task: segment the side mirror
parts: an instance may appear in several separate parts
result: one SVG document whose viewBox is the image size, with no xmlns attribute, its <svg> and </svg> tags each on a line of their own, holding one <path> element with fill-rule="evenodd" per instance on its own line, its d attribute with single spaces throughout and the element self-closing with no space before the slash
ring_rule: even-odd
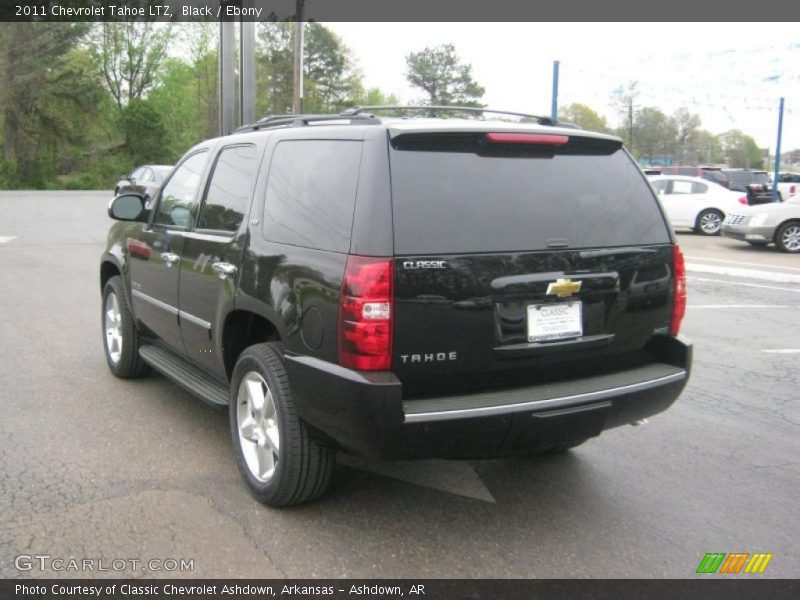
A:
<svg viewBox="0 0 800 600">
<path fill-rule="evenodd" d="M 148 221 L 149 213 L 145 206 L 145 202 L 143 197 L 135 194 L 124 194 L 114 198 L 109 205 L 108 212 L 110 218 L 122 221 L 144 222 Z"/>
</svg>

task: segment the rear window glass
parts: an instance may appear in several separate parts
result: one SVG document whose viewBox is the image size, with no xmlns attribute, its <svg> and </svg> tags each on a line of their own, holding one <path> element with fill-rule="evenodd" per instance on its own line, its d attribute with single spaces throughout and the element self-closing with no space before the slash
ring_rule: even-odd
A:
<svg viewBox="0 0 800 600">
<path fill-rule="evenodd" d="M 669 233 L 652 191 L 636 165 L 623 150 L 590 142 L 583 147 L 568 144 L 554 153 L 533 152 L 510 155 L 481 155 L 452 143 L 448 143 L 450 151 L 431 143 L 400 141 L 396 138 L 390 155 L 393 198 L 395 249 L 398 254 L 434 254 L 536 250 L 551 247 L 583 248 L 668 243 Z"/>
<path fill-rule="evenodd" d="M 263 234 L 267 240 L 305 247 L 345 253 L 349 251 L 362 144 L 358 141 L 318 140 L 284 141 L 278 144 L 271 160 L 265 204 Z"/>
</svg>

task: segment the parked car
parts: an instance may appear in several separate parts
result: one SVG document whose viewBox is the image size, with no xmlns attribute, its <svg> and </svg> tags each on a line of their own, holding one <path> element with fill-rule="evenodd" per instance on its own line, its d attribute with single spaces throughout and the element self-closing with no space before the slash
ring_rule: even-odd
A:
<svg viewBox="0 0 800 600">
<path fill-rule="evenodd" d="M 151 198 L 172 170 L 174 166 L 168 165 L 143 165 L 135 169 L 128 175 L 118 181 L 115 187 L 114 195 L 116 196 L 122 193 L 137 193 L 147 198 Z"/>
<path fill-rule="evenodd" d="M 660 174 L 667 175 L 677 175 L 703 178 L 713 182 L 724 187 L 729 187 L 729 182 L 727 178 L 720 167 L 701 166 L 671 165 L 669 166 L 658 167 Z"/>
<path fill-rule="evenodd" d="M 781 172 L 779 175 L 778 189 L 781 197 L 784 201 L 795 195 L 800 195 L 800 174 L 792 172 Z M 768 176 L 769 182 L 774 182 L 774 172 L 770 172 Z"/>
<path fill-rule="evenodd" d="M 745 241 L 754 246 L 765 246 L 773 242 L 780 251 L 791 253 L 800 253 L 800 196 L 796 195 L 781 203 L 774 203 L 767 205 L 743 208 L 729 214 L 722 226 L 722 234 L 733 239 Z"/>
<path fill-rule="evenodd" d="M 636 423 L 671 406 L 690 377 L 691 345 L 678 335 L 686 304 L 685 266 L 673 233 L 651 187 L 617 137 L 559 126 L 545 117 L 517 124 L 499 120 L 382 117 L 354 108 L 342 114 L 270 117 L 228 136 L 199 143 L 182 158 L 148 209 L 140 194 L 118 195 L 108 209 L 114 220 L 99 267 L 105 357 L 112 374 L 122 378 L 139 377 L 153 367 L 203 399 L 228 410 L 233 447 L 240 472 L 256 499 L 276 507 L 320 497 L 330 482 L 337 451 L 379 458 L 482 458 L 564 451 L 614 426 Z"/>
<path fill-rule="evenodd" d="M 732 190 L 744 192 L 747 194 L 748 205 L 756 205 L 769 203 L 773 202 L 772 191 L 772 183 L 766 171 L 747 169 L 724 169 L 723 172 L 730 182 L 728 187 Z"/>
<path fill-rule="evenodd" d="M 650 176 L 649 178 L 674 228 L 689 228 L 703 235 L 718 235 L 723 221 L 726 215 L 747 203 L 747 197 L 739 192 L 733 192 L 722 186 L 701 178 L 684 176 Z"/>
</svg>

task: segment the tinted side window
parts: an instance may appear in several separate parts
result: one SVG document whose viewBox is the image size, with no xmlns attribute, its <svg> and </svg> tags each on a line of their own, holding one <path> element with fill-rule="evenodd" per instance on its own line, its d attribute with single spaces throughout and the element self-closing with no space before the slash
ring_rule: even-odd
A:
<svg viewBox="0 0 800 600">
<path fill-rule="evenodd" d="M 268 180 L 264 214 L 263 234 L 266 240 L 344 253 L 349 251 L 362 144 L 357 141 L 319 140 L 292 140 L 279 143 L 272 157 Z"/>
<path fill-rule="evenodd" d="M 257 162 L 257 154 L 255 146 L 235 146 L 224 148 L 219 154 L 207 190 L 204 204 L 198 222 L 198 228 L 233 232 L 238 229 L 249 204 L 256 176 Z"/>
<path fill-rule="evenodd" d="M 196 193 L 205 164 L 207 152 L 203 151 L 194 154 L 187 158 L 175 171 L 163 189 L 154 223 L 187 228 L 191 219 L 190 209 Z"/>
</svg>

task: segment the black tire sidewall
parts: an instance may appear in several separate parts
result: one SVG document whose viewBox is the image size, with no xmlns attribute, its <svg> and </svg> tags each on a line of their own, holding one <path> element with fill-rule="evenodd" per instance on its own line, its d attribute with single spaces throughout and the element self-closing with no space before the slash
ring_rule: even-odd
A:
<svg viewBox="0 0 800 600">
<path fill-rule="evenodd" d="M 136 377 L 142 374 L 143 370 L 138 353 L 139 346 L 138 335 L 133 318 L 130 312 L 120 276 L 113 276 L 107 282 L 103 290 L 101 305 L 101 327 L 104 352 L 109 368 L 115 376 L 122 378 Z M 120 311 L 122 336 L 122 345 L 119 362 L 114 363 L 111 359 L 106 338 L 105 323 L 106 301 L 111 293 L 115 294 Z"/>
</svg>

